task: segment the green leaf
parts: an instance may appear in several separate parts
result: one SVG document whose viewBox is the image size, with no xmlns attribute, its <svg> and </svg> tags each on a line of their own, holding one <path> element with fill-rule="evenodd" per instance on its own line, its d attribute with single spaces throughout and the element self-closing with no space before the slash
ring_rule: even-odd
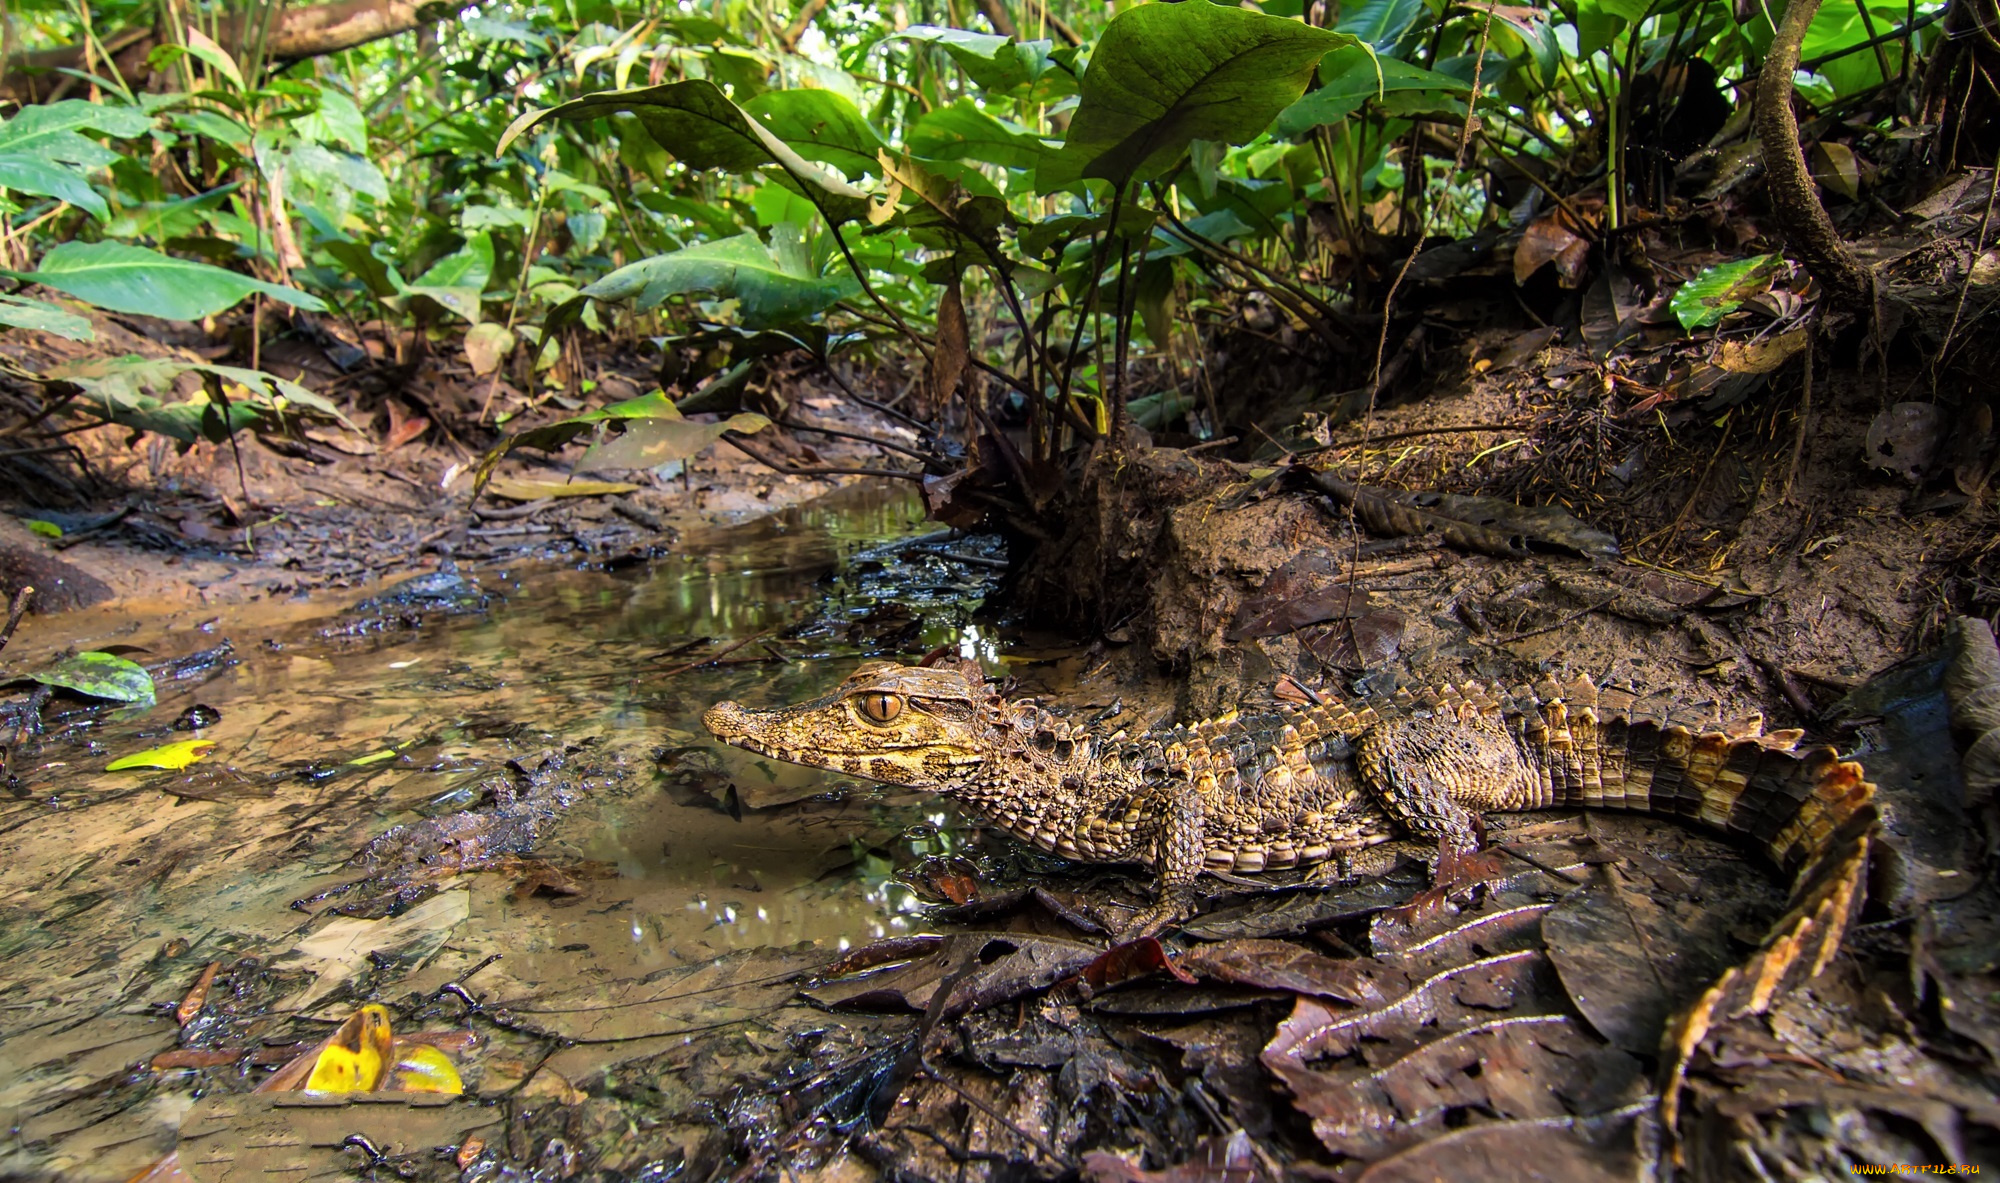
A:
<svg viewBox="0 0 2000 1183">
<path fill-rule="evenodd" d="M 293 120 L 291 126 L 301 139 L 318 144 L 338 143 L 357 153 L 366 153 L 368 137 L 365 119 L 354 101 L 345 94 L 321 84 L 319 110 Z"/>
<path fill-rule="evenodd" d="M 48 538 L 59 539 L 63 537 L 64 531 L 58 524 L 40 519 L 25 519 L 24 523 L 31 533 Z"/>
<path fill-rule="evenodd" d="M 652 468 L 693 457 L 717 441 L 726 432 L 753 433 L 771 425 L 771 421 L 763 415 L 745 412 L 718 423 L 698 423 L 683 419 L 651 419 L 633 423 L 615 438 L 592 445 L 576 463 L 576 471 Z"/>
<path fill-rule="evenodd" d="M 473 16 L 461 20 L 458 25 L 475 39 L 486 41 L 513 42 L 546 52 L 548 45 L 547 38 L 534 32 L 525 22 L 507 21 L 481 16 Z"/>
<path fill-rule="evenodd" d="M 117 759 L 106 766 L 106 771 L 119 771 L 139 769 L 182 770 L 209 754 L 217 741 L 204 739 L 188 739 L 174 742 Z"/>
<path fill-rule="evenodd" d="M 53 197 L 86 210 L 101 221 L 109 217 L 109 209 L 103 197 L 95 191 L 86 179 L 71 167 L 20 154 L 0 153 L 0 187 L 24 193 Z"/>
<path fill-rule="evenodd" d="M 485 488 L 500 461 L 516 447 L 529 447 L 552 452 L 600 424 L 638 420 L 678 421 L 683 419 L 682 413 L 662 391 L 656 390 L 647 394 L 508 436 L 482 457 L 474 470 L 474 497 Z"/>
<path fill-rule="evenodd" d="M 838 196 L 864 200 L 868 193 L 811 163 L 760 122 L 752 119 L 713 83 L 701 78 L 645 88 L 602 92 L 520 116 L 505 130 L 495 154 L 503 153 L 512 141 L 545 119 L 588 120 L 628 112 L 637 117 L 655 142 L 692 169 L 715 169 L 743 173 L 774 163 L 801 181 Z"/>
<path fill-rule="evenodd" d="M 1670 308 L 1686 330 L 1714 325 L 1750 298 L 1768 288 L 1770 255 L 1757 255 L 1709 267 L 1679 288 L 1670 300 Z"/>
<path fill-rule="evenodd" d="M 821 276 L 812 269 L 801 240 L 777 233 L 768 247 L 752 233 L 716 240 L 626 265 L 583 290 L 585 295 L 601 301 L 634 300 L 639 309 L 653 308 L 672 296 L 701 293 L 740 301 L 742 322 L 753 329 L 799 320 L 825 310 L 837 301 L 860 293 L 858 283 L 850 273 Z"/>
<path fill-rule="evenodd" d="M 49 370 L 45 377 L 77 386 L 85 396 L 71 401 L 66 409 L 137 430 L 155 432 L 190 444 L 202 438 L 221 443 L 234 431 L 307 413 L 352 426 L 328 399 L 297 384 L 259 371 L 167 358 L 130 356 L 65 363 Z M 235 384 L 241 389 L 228 397 L 227 408 L 204 392 L 184 402 L 166 403 L 157 394 L 170 391 L 176 378 L 189 371 L 208 374 Z"/>
<path fill-rule="evenodd" d="M 1050 41 L 1018 42 L 1006 37 L 953 28 L 917 24 L 899 35 L 904 38 L 937 45 L 945 50 L 972 81 L 988 95 L 999 95 L 1020 89 L 1040 79 L 1056 67 Z"/>
<path fill-rule="evenodd" d="M 325 311 L 326 306 L 315 297 L 296 289 L 262 281 L 206 264 L 168 256 L 149 249 L 113 242 L 70 242 L 56 246 L 43 257 L 38 270 L 25 277 L 111 311 L 187 321 L 197 320 L 228 308 L 257 292 L 308 311 Z"/>
<path fill-rule="evenodd" d="M 491 277 L 495 256 L 490 234 L 480 230 L 469 237 L 459 251 L 441 259 L 406 289 L 406 295 L 427 297 L 473 324 L 481 321 L 481 297 Z"/>
<path fill-rule="evenodd" d="M 0 126 L 0 154 L 31 157 L 47 161 L 93 167 L 106 166 L 120 159 L 120 154 L 77 133 L 89 129 L 125 139 L 146 134 L 152 126 L 152 117 L 139 108 L 108 106 L 74 99 L 48 104 L 27 106 Z"/>
<path fill-rule="evenodd" d="M 124 703 L 151 705 L 156 697 L 153 679 L 143 667 L 124 658 L 103 652 L 89 651 L 61 657 L 42 669 L 25 674 L 27 678 L 48 686 L 64 688 L 89 696 Z"/>
<path fill-rule="evenodd" d="M 0 323 L 13 327 L 43 331 L 72 340 L 87 341 L 94 339 L 94 330 L 89 320 L 49 302 L 27 297 L 0 294 Z"/>
<path fill-rule="evenodd" d="M 1323 85 L 1294 102 L 1279 115 L 1270 129 L 1275 136 L 1296 137 L 1316 126 L 1336 123 L 1358 110 L 1368 101 L 1396 91 L 1470 92 L 1469 84 L 1456 78 L 1385 57 L 1378 58 L 1362 47 L 1341 48 L 1327 55 L 1319 67 Z"/>
<path fill-rule="evenodd" d="M 848 99 L 827 89 L 770 91 L 744 103 L 743 110 L 806 159 L 833 165 L 853 177 L 879 174 L 876 155 L 887 143 Z"/>
<path fill-rule="evenodd" d="M 388 201 L 390 196 L 387 180 L 375 165 L 361 157 L 330 150 L 319 144 L 300 144 L 289 153 L 291 168 L 289 180 L 323 192 L 345 189 L 361 193 L 377 201 Z"/>
<path fill-rule="evenodd" d="M 1056 148 L 1024 128 L 986 113 L 971 99 L 962 99 L 957 103 L 928 112 L 907 128 L 905 143 L 912 155 L 933 160 L 970 160 L 1015 169 L 1034 169 Z"/>
<path fill-rule="evenodd" d="M 166 51 L 177 49 L 206 63 L 220 75 L 232 83 L 235 89 L 240 92 L 246 89 L 245 80 L 235 59 L 219 44 L 195 27 L 189 26 L 185 31 L 185 44 L 180 46 L 163 46 L 151 56 L 157 56 Z"/>
<path fill-rule="evenodd" d="M 1143 5 L 1124 12 L 1108 24 L 1082 81 L 1082 96 L 1063 148 L 1037 171 L 1037 191 L 1048 192 L 1087 178 L 1103 178 L 1118 186 L 1156 176 L 1173 166 L 1195 138 L 1240 145 L 1260 135 L 1277 115 L 1301 96 L 1319 59 L 1332 49 L 1360 44 L 1356 37 L 1242 9 L 1203 2 Z"/>
<path fill-rule="evenodd" d="M 391 265 L 376 256 L 366 244 L 353 241 L 330 241 L 322 244 L 322 249 L 345 268 L 348 275 L 357 280 L 376 297 L 385 299 L 396 295 L 407 287 Z"/>
<path fill-rule="evenodd" d="M 1341 18 L 1335 27 L 1336 31 L 1352 35 L 1381 53 L 1389 53 L 1425 9 L 1424 0 L 1369 0 L 1350 11 L 1343 9 Z"/>
<path fill-rule="evenodd" d="M 240 185 L 232 182 L 203 193 L 184 198 L 131 205 L 116 213 L 105 223 L 102 233 L 106 239 L 123 239 L 147 237 L 160 241 L 195 232 L 204 225 L 206 212 L 218 208 Z"/>
<path fill-rule="evenodd" d="M 229 146 L 241 152 L 248 152 L 253 139 L 253 131 L 240 121 L 212 111 L 173 112 L 168 118 L 171 126 Z"/>
</svg>

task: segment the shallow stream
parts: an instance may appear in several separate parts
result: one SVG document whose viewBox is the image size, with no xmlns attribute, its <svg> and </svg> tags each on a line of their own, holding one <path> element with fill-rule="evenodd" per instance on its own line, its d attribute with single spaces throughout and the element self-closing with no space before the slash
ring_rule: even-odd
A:
<svg viewBox="0 0 2000 1183">
<path fill-rule="evenodd" d="M 166 1148 L 188 1097 L 170 1073 L 133 1070 L 181 1042 L 172 1008 L 209 963 L 260 965 L 272 995 L 234 1017 L 246 1037 L 300 1039 L 300 1020 L 341 1018 L 361 1000 L 410 998 L 462 979 L 483 996 L 509 998 L 692 966 L 732 950 L 810 943 L 831 951 L 899 932 L 917 901 L 888 872 L 892 863 L 946 850 L 953 839 L 934 808 L 714 745 L 698 724 L 701 710 L 725 696 L 762 704 L 809 696 L 840 679 L 861 655 L 916 655 L 941 645 L 996 663 L 994 644 L 970 619 L 998 565 L 979 541 L 921 535 L 921 507 L 903 489 L 857 486 L 799 509 L 685 541 L 672 558 L 615 572 L 518 568 L 428 576 L 355 611 L 345 602 L 256 602 L 203 612 L 34 618 L 6 655 L 18 669 L 65 648 L 135 647 L 142 663 L 232 645 L 203 677 L 161 684 L 156 707 L 117 713 L 51 705 L 48 740 L 16 753 L 14 790 L 0 808 L 0 1110 L 15 1131 L 0 1155 L 0 1173 L 122 1179 Z M 183 772 L 102 771 L 115 757 L 192 736 L 216 741 L 209 757 Z M 368 846 L 428 823 L 446 842 Z M 220 715 L 197 731 L 174 728 L 197 703 Z"/>
</svg>

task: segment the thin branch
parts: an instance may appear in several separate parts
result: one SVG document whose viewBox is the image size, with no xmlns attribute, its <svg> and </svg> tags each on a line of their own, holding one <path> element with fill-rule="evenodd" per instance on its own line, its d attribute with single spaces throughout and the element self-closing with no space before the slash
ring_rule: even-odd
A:
<svg viewBox="0 0 2000 1183">
<path fill-rule="evenodd" d="M 935 455 L 897 443 L 862 433 L 820 427 L 788 419 L 779 419 L 777 425 L 793 430 L 806 431 L 833 437 L 866 443 L 885 450 L 908 456 L 921 462 L 928 468 L 941 468 L 944 462 Z"/>
<path fill-rule="evenodd" d="M 906 480 L 920 483 L 924 478 L 924 473 L 889 469 L 833 467 L 801 467 L 781 464 L 749 447 L 744 438 L 732 432 L 724 434 L 722 439 L 758 462 L 775 471 L 789 475 L 850 475 L 883 477 Z"/>
<path fill-rule="evenodd" d="M 0 627 L 0 650 L 4 650 L 17 629 L 30 601 L 36 590 L 33 586 L 23 586 L 15 595 L 11 603 L 7 620 L 4 627 Z"/>
</svg>

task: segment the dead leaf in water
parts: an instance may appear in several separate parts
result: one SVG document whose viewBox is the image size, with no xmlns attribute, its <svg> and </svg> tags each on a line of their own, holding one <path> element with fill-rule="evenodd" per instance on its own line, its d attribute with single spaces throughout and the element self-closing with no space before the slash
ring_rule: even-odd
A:
<svg viewBox="0 0 2000 1183">
<path fill-rule="evenodd" d="M 428 952 L 436 950 L 470 914 L 469 892 L 462 889 L 443 892 L 390 919 L 376 920 L 341 918 L 302 939 L 282 960 L 316 973 L 318 978 L 297 1000 L 287 1000 L 285 1007 L 306 1011 L 368 965 L 372 954 L 389 951 Z"/>
</svg>

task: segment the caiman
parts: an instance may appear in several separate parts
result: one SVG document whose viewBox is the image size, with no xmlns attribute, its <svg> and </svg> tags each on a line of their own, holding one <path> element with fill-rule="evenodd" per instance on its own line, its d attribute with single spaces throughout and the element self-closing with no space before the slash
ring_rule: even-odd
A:
<svg viewBox="0 0 2000 1183">
<path fill-rule="evenodd" d="M 1697 1042 L 1714 1015 L 1764 1009 L 1781 989 L 1818 973 L 1834 953 L 1859 896 L 1875 819 L 1874 788 L 1859 767 L 1827 747 L 1800 747 L 1801 731 L 1763 732 L 1761 720 L 1693 729 L 1650 700 L 1584 680 L 1505 689 L 1471 684 L 1345 700 L 1307 698 L 1139 734 L 1104 734 L 1029 700 L 1010 700 L 971 663 L 921 668 L 871 661 L 822 698 L 766 711 L 723 701 L 704 714 L 706 727 L 726 743 L 782 760 L 935 793 L 1026 842 L 1080 862 L 1148 864 L 1159 878 L 1158 902 L 1140 913 L 1123 935 L 1149 935 L 1185 916 L 1199 875 L 1263 871 L 1319 863 L 1404 835 L 1439 841 L 1442 857 L 1477 849 L 1480 813 L 1580 807 L 1638 811 L 1685 820 L 1746 840 L 1793 878 L 1789 907 L 1754 958 L 1719 982 L 1670 1034 Z"/>
</svg>

